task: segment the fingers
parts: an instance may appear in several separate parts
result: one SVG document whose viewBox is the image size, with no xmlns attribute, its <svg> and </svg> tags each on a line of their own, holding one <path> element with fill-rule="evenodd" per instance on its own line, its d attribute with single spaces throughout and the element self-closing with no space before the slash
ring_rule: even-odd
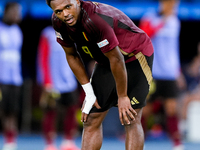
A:
<svg viewBox="0 0 200 150">
<path fill-rule="evenodd" d="M 81 111 L 83 111 L 85 105 L 85 101 L 84 99 L 82 106 Z"/>
<path fill-rule="evenodd" d="M 127 124 L 128 125 L 132 122 L 130 121 L 135 121 L 135 117 L 137 114 L 137 112 L 132 108 L 128 110 L 124 110 L 120 112 L 119 111 L 119 116 L 121 124 L 123 125 Z"/>
<path fill-rule="evenodd" d="M 133 117 L 134 119 L 135 117 L 137 114 L 137 113 L 131 106 L 129 109 L 129 115 L 132 115 Z"/>
<path fill-rule="evenodd" d="M 86 122 L 89 114 L 84 113 L 83 110 L 85 106 L 86 101 L 84 101 L 82 105 L 81 112 L 82 110 L 81 121 L 82 122 Z M 94 106 L 98 109 L 102 109 L 101 108 L 98 103 L 97 100 L 96 100 L 93 106 Z"/>
<path fill-rule="evenodd" d="M 88 114 L 84 113 L 82 113 L 81 118 L 81 122 L 87 122 Z"/>
<path fill-rule="evenodd" d="M 94 104 L 94 105 L 97 109 L 101 109 L 100 105 L 98 104 L 97 99 Z"/>
<path fill-rule="evenodd" d="M 119 116 L 121 124 L 124 125 L 122 113 L 119 112 Z"/>
<path fill-rule="evenodd" d="M 130 124 L 130 119 L 129 121 L 130 116 L 129 118 L 126 111 L 125 110 L 122 114 L 123 120 L 123 125 L 126 124 L 130 125 L 128 124 Z"/>
<path fill-rule="evenodd" d="M 126 115 L 129 121 L 133 120 L 134 122 L 135 118 L 135 116 L 130 110 L 126 112 Z"/>
<path fill-rule="evenodd" d="M 82 110 L 83 113 L 89 114 L 89 113 L 93 106 L 96 101 L 96 96 L 94 95 L 86 95 L 85 99 L 84 102 L 85 100 L 84 106 Z"/>
</svg>

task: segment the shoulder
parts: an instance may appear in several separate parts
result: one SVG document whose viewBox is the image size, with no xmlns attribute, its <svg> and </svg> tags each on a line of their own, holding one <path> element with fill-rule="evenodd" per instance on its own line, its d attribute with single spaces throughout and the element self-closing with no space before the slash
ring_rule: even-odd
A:
<svg viewBox="0 0 200 150">
<path fill-rule="evenodd" d="M 82 2 L 82 10 L 83 10 L 85 14 L 86 12 L 89 17 L 96 17 L 104 15 L 105 16 L 114 17 L 115 14 L 116 16 L 116 11 L 118 11 L 117 14 L 119 14 L 119 10 L 114 7 L 113 6 L 102 3 L 96 2 L 86 1 L 88 2 Z"/>
<path fill-rule="evenodd" d="M 18 24 L 13 24 L 13 26 L 12 24 L 13 28 L 17 28 L 15 29 L 21 31 L 21 29 L 19 25 Z"/>
<path fill-rule="evenodd" d="M 89 3 L 83 3 L 85 4 L 81 6 L 84 6 L 82 7 L 89 15 L 100 16 L 100 17 L 105 16 L 112 18 L 114 18 L 118 19 L 118 17 L 121 17 L 126 15 L 120 10 L 115 7 L 112 6 L 104 3 L 94 2 L 89 2 L 91 3 L 87 2 Z"/>
<path fill-rule="evenodd" d="M 102 23 L 103 23 L 102 20 L 98 14 L 97 16 L 96 10 L 100 8 L 97 8 L 99 4 L 99 3 L 87 1 L 88 2 L 84 1 L 86 2 L 82 2 L 82 9 L 81 7 L 82 18 L 81 22 L 83 26 L 88 32 L 88 33 L 92 33 L 94 35 L 98 35 L 99 33 L 100 28 L 103 28 Z M 104 25 L 105 27 L 105 24 Z"/>
<path fill-rule="evenodd" d="M 112 28 L 114 23 L 114 18 L 117 16 L 115 15 L 119 16 L 119 13 L 121 17 L 121 14 L 119 12 L 115 12 L 117 11 L 117 9 L 109 5 L 101 3 L 95 2 L 86 2 L 82 3 L 82 22 L 83 24 L 88 26 L 88 24 L 90 24 L 89 26 L 96 26 L 98 28 L 105 28 L 103 27 L 107 25 L 105 24 L 109 24 Z"/>
<path fill-rule="evenodd" d="M 82 1 L 81 4 L 82 9 L 83 9 L 88 12 L 94 12 L 95 10 L 96 4 L 97 4 L 99 3 L 88 1 Z"/>
<path fill-rule="evenodd" d="M 168 22 L 168 23 L 175 27 L 179 28 L 181 25 L 181 23 L 177 15 L 171 15 L 170 17 L 169 15 Z"/>
<path fill-rule="evenodd" d="M 81 10 L 82 16 L 82 20 L 87 20 L 89 17 L 90 19 L 94 18 L 94 17 L 96 14 L 95 15 L 96 7 L 95 3 L 94 3 L 90 1 L 85 1 L 81 3 Z"/>
<path fill-rule="evenodd" d="M 14 34 L 17 34 L 21 36 L 22 36 L 22 31 L 19 25 L 17 24 L 13 24 L 12 27 L 12 31 L 16 33 Z"/>
<path fill-rule="evenodd" d="M 171 15 L 173 16 L 171 17 L 173 21 L 177 23 L 178 25 L 180 22 L 180 20 L 176 14 L 175 15 Z"/>
</svg>

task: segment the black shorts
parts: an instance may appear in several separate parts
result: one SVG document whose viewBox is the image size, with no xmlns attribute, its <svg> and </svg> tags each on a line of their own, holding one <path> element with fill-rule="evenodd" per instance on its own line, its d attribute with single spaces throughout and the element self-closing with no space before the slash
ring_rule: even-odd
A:
<svg viewBox="0 0 200 150">
<path fill-rule="evenodd" d="M 69 107 L 78 103 L 79 101 L 79 94 L 78 90 L 73 91 L 68 93 L 62 93 L 61 96 L 57 101 L 57 105 L 61 105 L 67 107 Z"/>
<path fill-rule="evenodd" d="M 149 86 L 152 79 L 152 72 L 151 74 L 153 59 L 153 55 L 149 57 L 145 57 L 141 52 L 137 57 L 137 59 L 133 61 L 126 64 L 127 73 L 128 77 L 128 88 L 127 92 L 129 97 L 131 101 L 132 107 L 135 109 L 144 107 L 146 104 L 146 97 L 149 91 Z M 94 112 L 102 112 L 107 110 L 112 107 L 117 106 L 118 102 L 118 98 L 115 83 L 115 81 L 109 66 L 99 65 L 101 64 L 96 64 L 94 70 L 91 80 L 92 85 L 99 104 L 101 106 L 101 110 L 94 107 L 92 108 L 91 113 Z"/>
<path fill-rule="evenodd" d="M 179 90 L 177 84 L 175 80 L 158 80 L 154 79 L 154 81 L 153 81 L 155 85 L 155 92 L 150 95 L 149 102 L 153 101 L 158 98 L 166 99 L 167 98 L 177 98 L 179 94 Z"/>
<path fill-rule="evenodd" d="M 19 109 L 19 101 L 21 89 L 19 86 L 9 85 L 0 84 L 0 88 L 2 93 L 2 100 L 0 102 L 0 108 L 6 116 L 7 115 L 11 115 L 15 114 L 16 115 L 18 113 Z"/>
</svg>

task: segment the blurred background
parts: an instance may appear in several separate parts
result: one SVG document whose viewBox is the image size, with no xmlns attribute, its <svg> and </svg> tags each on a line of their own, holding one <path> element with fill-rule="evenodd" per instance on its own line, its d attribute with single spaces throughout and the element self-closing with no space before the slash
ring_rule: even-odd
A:
<svg viewBox="0 0 200 150">
<path fill-rule="evenodd" d="M 24 38 L 22 50 L 22 68 L 23 82 L 21 95 L 20 102 L 20 114 L 18 120 L 19 133 L 22 135 L 26 134 L 31 135 L 41 135 L 41 121 L 43 116 L 43 112 L 39 105 L 39 101 L 41 93 L 41 87 L 37 83 L 37 74 L 36 69 L 38 50 L 39 38 L 42 30 L 49 25 L 51 25 L 51 18 L 52 10 L 48 6 L 44 0 L 16 0 L 14 2 L 19 2 L 22 6 L 22 21 L 19 25 L 22 30 Z M 179 17 L 181 22 L 180 43 L 180 54 L 181 64 L 183 67 L 191 62 L 191 61 L 198 53 L 197 49 L 197 45 L 200 40 L 200 0 L 181 0 L 177 10 L 178 17 Z M 158 8 L 158 0 L 95 0 L 98 2 L 102 2 L 113 6 L 119 9 L 129 16 L 133 21 L 137 25 L 138 25 L 142 16 L 148 11 L 157 10 Z M 123 140 L 124 138 L 123 132 L 123 128 L 120 124 L 118 117 L 117 109 L 113 108 L 109 113 L 104 122 L 104 133 L 106 137 L 118 137 L 118 139 Z M 200 150 L 200 145 L 197 144 L 200 143 L 200 130 L 195 126 L 200 126 L 196 122 L 200 122 L 200 106 L 196 109 L 195 107 L 195 112 L 190 112 L 196 121 L 195 123 L 191 120 L 192 125 L 189 127 L 182 127 L 183 138 L 186 141 L 195 142 L 198 147 L 196 150 Z M 156 133 L 147 138 L 147 140 L 150 139 L 156 140 L 161 139 L 168 141 L 167 134 L 166 136 L 165 131 L 160 131 L 160 128 L 154 128 Z M 1 0 L 0 3 L 0 19 L 2 19 L 4 7 L 7 2 L 13 2 L 14 0 Z M 77 137 L 80 137 L 82 129 L 82 126 L 80 122 L 80 113 L 77 109 L 77 121 L 79 124 L 79 132 Z M 88 59 L 86 63 L 89 73 L 90 71 L 89 64 L 90 60 Z M 195 135 L 190 135 L 191 137 L 187 136 L 191 131 Z M 0 149 L 2 142 L 2 136 L 0 139 Z M 80 96 L 80 107 L 82 102 L 82 98 Z M 1 134 L 2 128 L 0 124 L 0 136 Z M 199 103 L 196 103 L 195 106 L 199 106 Z M 60 129 L 60 133 L 62 133 L 62 129 Z M 195 148 L 187 150 L 195 150 Z M 189 129 L 194 129 L 194 132 Z M 149 130 L 151 131 L 151 127 Z M 148 140 L 147 143 L 148 146 Z"/>
<path fill-rule="evenodd" d="M 23 72 L 24 78 L 30 78 L 34 79 L 35 77 L 34 61 L 37 52 L 38 38 L 42 29 L 47 26 L 51 24 L 50 20 L 52 12 L 52 10 L 46 5 L 45 0 L 36 0 L 32 1 L 28 0 L 14 0 L 22 4 L 22 9 L 23 19 L 20 25 L 23 31 L 24 37 L 24 44 L 22 54 L 23 54 L 22 58 L 23 62 Z M 196 45 L 199 40 L 199 36 L 200 32 L 199 28 L 200 20 L 200 0 L 181 0 L 178 9 L 178 15 L 181 21 L 180 52 L 182 62 L 186 62 L 190 60 L 197 53 L 196 49 Z M 145 12 L 158 9 L 158 0 L 98 0 L 98 1 L 113 5 L 121 10 L 131 18 L 135 23 L 137 25 L 141 17 L 143 16 Z M 11 0 L 0 0 L 0 19 L 3 14 L 3 10 L 6 2 L 13 1 Z"/>
</svg>

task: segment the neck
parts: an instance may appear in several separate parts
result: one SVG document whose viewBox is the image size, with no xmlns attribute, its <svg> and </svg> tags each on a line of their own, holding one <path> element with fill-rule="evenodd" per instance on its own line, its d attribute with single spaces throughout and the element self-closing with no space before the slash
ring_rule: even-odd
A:
<svg viewBox="0 0 200 150">
<path fill-rule="evenodd" d="M 15 24 L 7 19 L 3 18 L 2 20 L 5 24 L 10 25 Z"/>
</svg>

